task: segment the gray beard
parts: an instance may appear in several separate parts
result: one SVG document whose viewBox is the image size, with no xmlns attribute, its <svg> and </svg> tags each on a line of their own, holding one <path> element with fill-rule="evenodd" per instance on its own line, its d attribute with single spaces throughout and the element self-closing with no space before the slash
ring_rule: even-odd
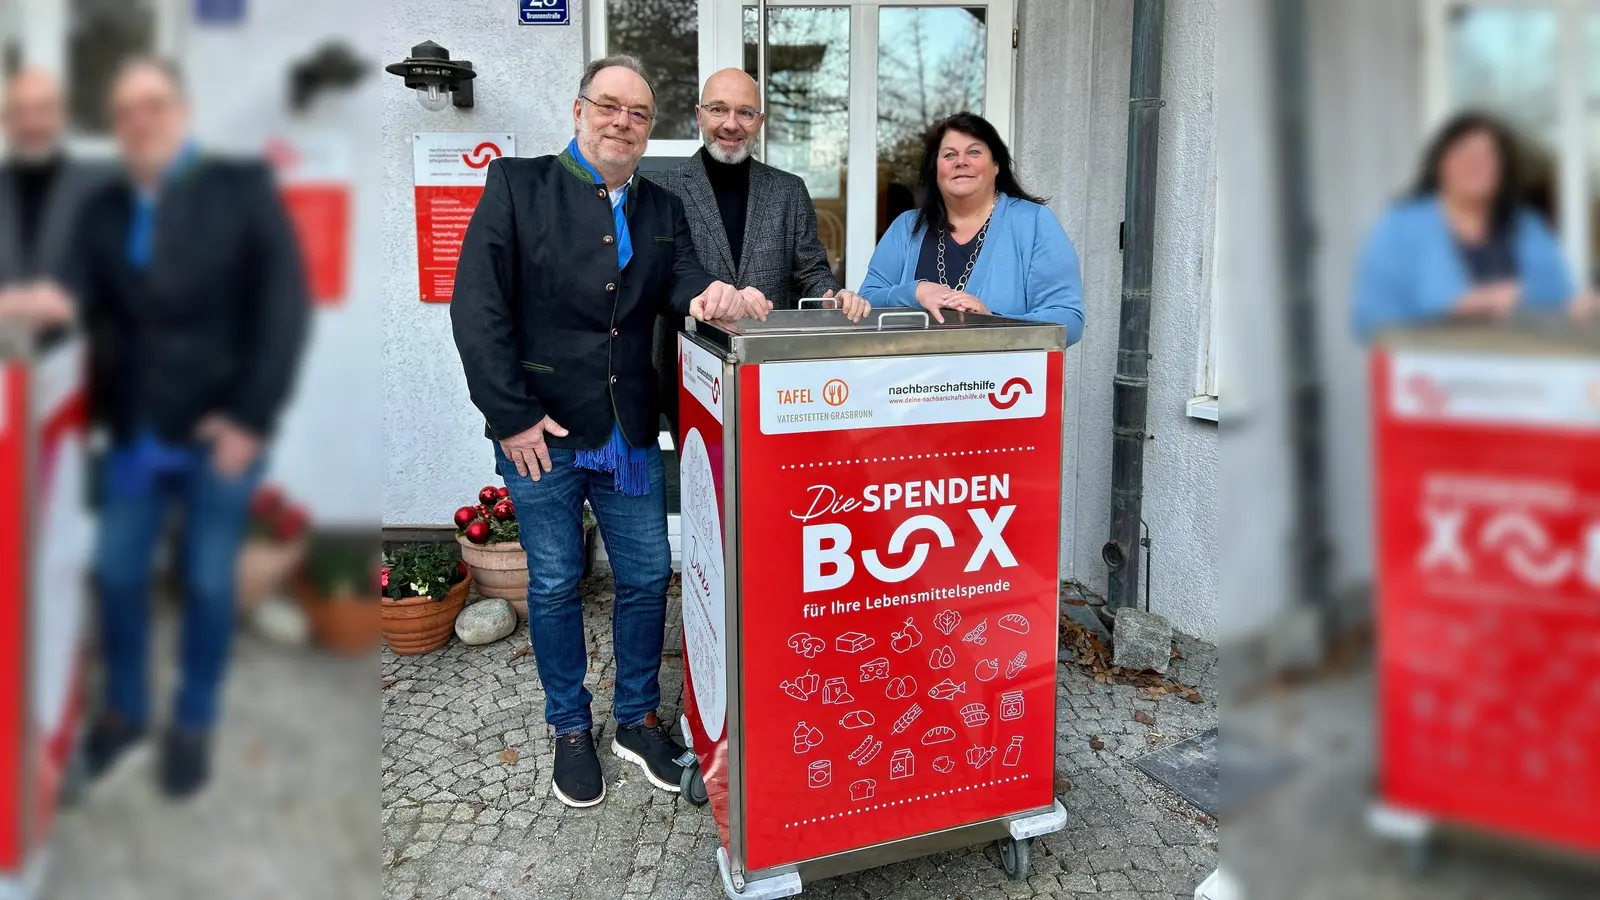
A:
<svg viewBox="0 0 1600 900">
<path fill-rule="evenodd" d="M 703 140 L 706 151 L 713 159 L 724 164 L 738 165 L 751 157 L 751 141 L 746 141 L 736 150 L 730 153 L 726 152 L 716 144 L 716 139 L 714 135 L 706 135 Z"/>
</svg>

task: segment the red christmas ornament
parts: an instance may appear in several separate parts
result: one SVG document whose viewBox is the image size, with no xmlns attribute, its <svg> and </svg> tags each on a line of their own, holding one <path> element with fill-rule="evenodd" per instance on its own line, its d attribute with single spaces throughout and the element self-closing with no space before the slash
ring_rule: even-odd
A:
<svg viewBox="0 0 1600 900">
<path fill-rule="evenodd" d="M 515 519 L 515 507 L 512 501 L 508 500 L 500 500 L 494 506 L 492 511 L 494 518 L 500 521 L 508 521 Z"/>
<path fill-rule="evenodd" d="M 487 542 L 490 535 L 490 526 L 488 522 L 480 519 L 469 523 L 465 529 L 464 534 L 468 541 L 477 544 L 483 544 Z"/>
<path fill-rule="evenodd" d="M 454 515 L 454 522 L 458 528 L 465 528 L 469 523 L 478 518 L 478 508 L 474 506 L 463 506 L 456 511 Z"/>
<path fill-rule="evenodd" d="M 493 486 L 485 486 L 480 491 L 478 497 L 481 504 L 487 505 L 491 505 L 499 499 L 498 489 Z"/>
<path fill-rule="evenodd" d="M 507 499 L 510 493 L 508 487 L 503 486 L 497 489 L 497 496 L 501 499 Z"/>
</svg>

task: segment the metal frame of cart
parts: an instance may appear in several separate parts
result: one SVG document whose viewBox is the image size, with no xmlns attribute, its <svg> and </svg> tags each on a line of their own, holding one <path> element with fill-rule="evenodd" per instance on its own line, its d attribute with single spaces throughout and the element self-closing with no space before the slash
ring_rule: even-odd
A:
<svg viewBox="0 0 1600 900">
<path fill-rule="evenodd" d="M 774 311 L 763 324 L 747 320 L 730 329 L 690 322 L 685 340 L 721 359 L 721 385 L 736 385 L 739 366 L 773 362 L 929 355 L 927 333 L 938 332 L 938 355 L 1034 351 L 1063 352 L 1066 331 L 1058 326 L 947 311 L 944 325 L 933 323 L 924 312 L 878 310 L 854 326 L 837 310 Z M 1063 829 L 1067 814 L 1057 798 L 1049 805 L 914 836 L 756 871 L 745 871 L 746 787 L 745 707 L 743 641 L 729 638 L 727 680 L 729 694 L 724 739 L 727 745 L 729 847 L 718 847 L 718 863 L 726 895 L 732 898 L 776 898 L 799 894 L 803 883 L 989 841 L 997 841 L 1007 873 L 1015 880 L 1028 877 L 1032 838 Z M 725 488 L 721 508 L 724 539 L 727 635 L 742 635 L 738 586 L 741 577 L 740 464 L 737 453 L 723 452 L 722 467 Z M 707 796 L 696 765 L 685 774 L 684 795 L 693 802 L 704 804 Z M 723 437 L 739 435 L 741 411 L 735 402 L 721 409 Z M 693 743 L 687 715 L 681 723 L 686 742 Z M 1050 716 L 1053 724 L 1056 711 L 1052 689 Z"/>
</svg>

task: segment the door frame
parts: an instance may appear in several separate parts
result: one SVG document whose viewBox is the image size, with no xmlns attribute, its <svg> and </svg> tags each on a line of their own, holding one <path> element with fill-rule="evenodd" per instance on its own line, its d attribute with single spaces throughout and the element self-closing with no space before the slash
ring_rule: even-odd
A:
<svg viewBox="0 0 1600 900">
<path fill-rule="evenodd" d="M 1600 160 L 1591 160 L 1586 131 L 1585 95 L 1588 89 L 1588 17 L 1597 14 L 1593 0 L 1424 0 L 1421 4 L 1423 47 L 1421 54 L 1424 126 L 1429 133 L 1440 126 L 1457 107 L 1451 94 L 1449 45 L 1451 12 L 1463 7 L 1554 10 L 1558 17 L 1557 40 L 1557 72 L 1559 136 L 1555 148 L 1560 165 L 1558 202 L 1563 225 L 1559 237 L 1565 259 L 1580 290 L 1590 286 L 1600 259 L 1592 258 L 1592 235 L 1596 224 L 1590 216 L 1590 171 Z"/>
</svg>

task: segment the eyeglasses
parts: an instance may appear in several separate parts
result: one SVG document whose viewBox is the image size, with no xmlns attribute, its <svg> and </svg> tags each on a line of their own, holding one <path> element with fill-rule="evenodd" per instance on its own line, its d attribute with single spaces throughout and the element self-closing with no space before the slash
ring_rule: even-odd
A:
<svg viewBox="0 0 1600 900">
<path fill-rule="evenodd" d="M 589 103 L 604 114 L 613 118 L 625 113 L 632 124 L 648 128 L 654 117 L 652 113 L 641 110 L 632 109 L 612 104 L 598 102 L 580 94 L 580 99 Z"/>
<path fill-rule="evenodd" d="M 761 111 L 747 107 L 732 109 L 724 104 L 716 103 L 708 105 L 701 105 L 697 107 L 713 122 L 723 122 L 732 113 L 742 125 L 750 126 L 765 115 Z"/>
</svg>

